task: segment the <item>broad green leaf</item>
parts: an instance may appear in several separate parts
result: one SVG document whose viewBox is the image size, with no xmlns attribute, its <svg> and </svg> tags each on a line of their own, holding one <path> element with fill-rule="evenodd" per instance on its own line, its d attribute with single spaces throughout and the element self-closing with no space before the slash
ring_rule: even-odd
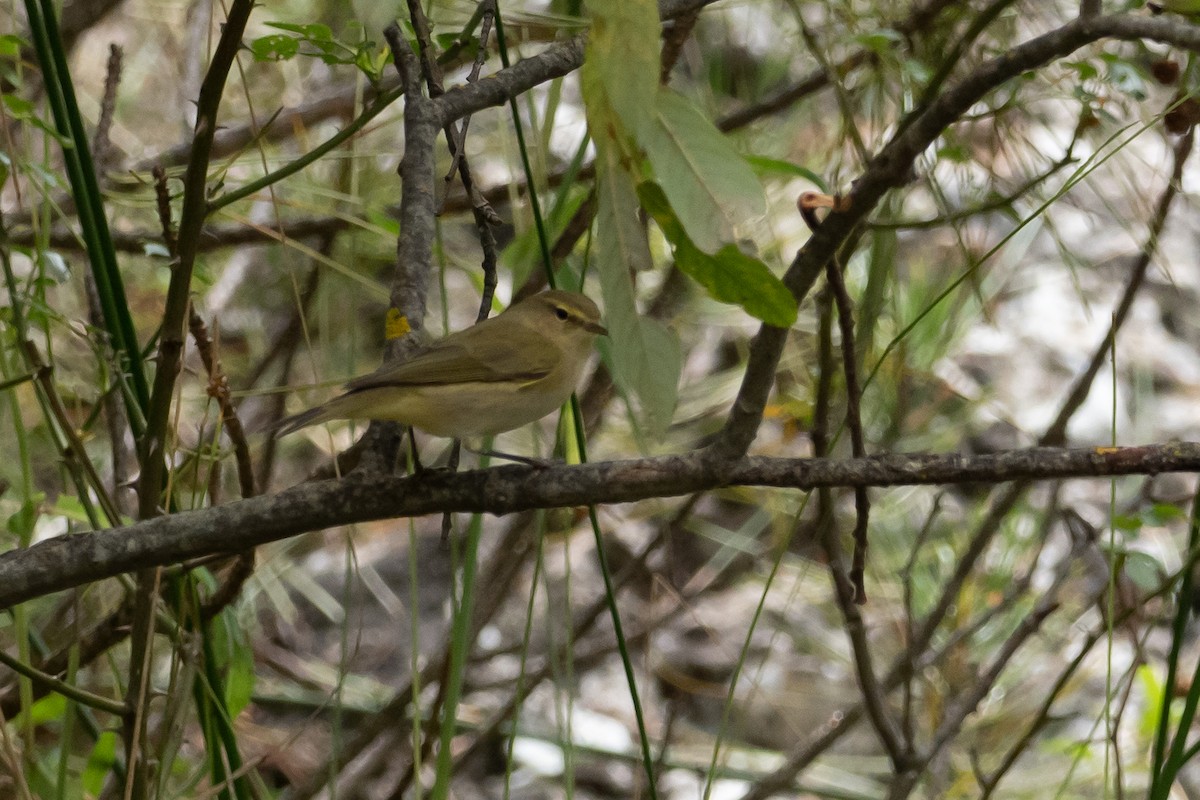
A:
<svg viewBox="0 0 1200 800">
<path fill-rule="evenodd" d="M 642 270 L 652 267 L 645 231 L 637 218 L 639 207 L 632 177 L 626 169 L 627 161 L 622 158 L 624 141 L 615 131 L 616 118 L 611 106 L 601 102 L 587 106 L 587 121 L 593 134 L 596 151 L 595 165 L 597 174 L 597 219 L 605 218 L 607 235 L 601 245 L 616 244 L 615 254 L 625 269 Z"/>
<path fill-rule="evenodd" d="M 74 147 L 70 139 L 58 133 L 54 126 L 39 116 L 36 107 L 32 102 L 13 94 L 0 93 L 0 102 L 7 108 L 7 113 L 16 119 L 28 122 L 59 142 L 62 147 Z"/>
<path fill-rule="evenodd" d="M 291 59 L 298 53 L 299 42 L 296 38 L 283 34 L 272 34 L 253 40 L 249 48 L 257 61 L 279 61 Z"/>
<path fill-rule="evenodd" d="M 80 500 L 76 497 L 65 494 L 60 494 L 55 501 L 54 505 L 51 510 L 51 513 L 63 516 L 75 522 L 86 524 L 90 522 L 90 519 L 85 508 Z"/>
<path fill-rule="evenodd" d="M 712 295 L 721 301 L 739 304 L 751 315 L 770 325 L 783 328 L 791 327 L 796 321 L 798 312 L 796 300 L 780 279 L 776 277 L 765 263 L 741 251 L 735 244 L 725 245 L 712 257 L 693 247 L 694 254 L 704 258 L 706 267 L 710 260 L 713 266 L 713 283 L 720 286 L 720 290 L 710 288 Z"/>
<path fill-rule="evenodd" d="M 56 251 L 48 251 L 41 252 L 39 260 L 43 269 L 43 276 L 54 284 L 62 284 L 71 277 L 71 271 L 69 265 L 63 256 Z"/>
<path fill-rule="evenodd" d="M 778 174 L 793 177 L 802 177 L 811 182 L 823 193 L 829 193 L 828 187 L 822 177 L 812 170 L 789 161 L 754 155 L 746 155 L 745 160 L 758 175 Z"/>
<path fill-rule="evenodd" d="M 636 381 L 632 394 L 637 400 L 642 421 L 650 437 L 661 438 L 671 423 L 677 401 L 678 385 L 682 370 L 682 349 L 677 335 L 663 323 L 651 318 L 639 317 L 637 326 L 639 346 Z M 631 365 L 629 359 L 622 360 L 611 351 L 618 347 L 618 341 L 608 342 L 615 377 L 617 364 Z M 618 383 L 624 387 L 629 383 Z"/>
<path fill-rule="evenodd" d="M 23 38 L 14 34 L 0 35 L 0 59 L 18 59 L 22 48 L 31 46 Z"/>
<path fill-rule="evenodd" d="M 894 55 L 896 46 L 903 41 L 903 36 L 894 30 L 885 28 L 869 33 L 853 37 L 856 42 L 880 56 Z"/>
<path fill-rule="evenodd" d="M 32 536 L 36 522 L 41 512 L 41 504 L 44 499 L 44 494 L 36 493 L 24 502 L 19 509 L 8 518 L 6 525 L 7 529 L 20 539 L 23 543 L 27 543 Z"/>
<path fill-rule="evenodd" d="M 87 759 L 87 762 L 80 779 L 85 795 L 89 797 L 98 797 L 101 793 L 107 779 L 111 777 L 115 768 L 121 763 L 117 756 L 117 747 L 118 741 L 115 731 L 105 731 L 99 735 L 93 748 Z"/>
<path fill-rule="evenodd" d="M 638 218 L 638 203 L 632 180 L 615 154 L 615 143 L 599 136 L 596 140 L 597 156 L 597 204 L 595 261 L 598 265 L 609 335 L 601 348 L 608 356 L 614 379 L 625 393 L 636 398 L 645 424 L 652 436 L 660 436 L 669 424 L 674 410 L 682 360 L 679 344 L 672 333 L 659 323 L 638 316 L 631 273 L 650 264 L 650 254 L 644 228 Z"/>
<path fill-rule="evenodd" d="M 36 701 L 29 710 L 28 723 L 33 726 L 40 726 L 61 720 L 66 711 L 67 699 L 61 695 L 51 693 Z"/>
<path fill-rule="evenodd" d="M 465 40 L 461 40 L 461 33 L 455 32 L 434 34 L 433 38 L 437 46 L 440 51 L 445 51 L 459 45 L 460 41 L 463 41 L 463 48 L 460 52 L 462 59 L 473 59 L 477 53 L 479 48 L 479 40 L 477 36 L 470 36 Z"/>
<path fill-rule="evenodd" d="M 226 618 L 230 647 L 228 655 L 227 672 L 225 676 L 225 707 L 232 718 L 248 706 L 253 694 L 255 683 L 255 675 L 253 649 L 246 637 L 245 632 L 237 623 L 233 609 L 226 609 L 222 616 Z"/>
<path fill-rule="evenodd" d="M 638 186 L 637 192 L 643 206 L 653 218 L 674 248 L 674 255 L 679 268 L 703 286 L 716 300 L 741 306 L 751 315 L 771 325 L 787 328 L 794 324 L 797 316 L 797 304 L 789 291 L 762 261 L 745 254 L 732 244 L 724 246 L 713 255 L 701 251 L 689 238 L 671 208 L 661 188 L 653 183 L 647 182 Z"/>
<path fill-rule="evenodd" d="M 264 23 L 266 26 L 299 34 L 304 38 L 317 43 L 334 41 L 332 29 L 327 25 L 318 23 L 310 24 L 295 24 L 273 21 Z"/>
<path fill-rule="evenodd" d="M 656 2 L 652 0 L 590 0 L 587 4 L 591 25 L 581 76 L 583 82 L 585 102 L 589 108 L 598 103 L 605 103 L 615 116 L 624 135 L 640 138 L 642 133 L 652 127 L 658 86 L 660 44 L 659 39 L 660 24 Z M 593 127 L 593 135 L 600 136 L 603 132 Z"/>
<path fill-rule="evenodd" d="M 35 107 L 33 103 L 28 100 L 13 94 L 4 94 L 0 96 L 0 100 L 7 108 L 10 114 L 19 119 L 23 119 L 34 116 L 35 112 Z"/>
<path fill-rule="evenodd" d="M 674 410 L 682 359 L 679 345 L 673 334 L 662 325 L 638 316 L 632 274 L 652 266 L 645 229 L 638 217 L 639 209 L 630 165 L 637 163 L 629 147 L 639 133 L 655 125 L 655 99 L 658 92 L 658 20 L 656 6 L 646 0 L 630 0 L 621 3 L 589 2 L 592 27 L 581 77 L 588 122 L 596 150 L 597 187 L 596 252 L 609 336 L 601 347 L 624 394 L 635 399 L 650 435 L 659 436 L 669 424 Z"/>
<path fill-rule="evenodd" d="M 655 179 L 661 186 L 689 236 L 699 249 L 710 253 L 735 240 L 735 228 L 745 220 L 765 214 L 765 198 L 761 185 L 747 163 L 726 138 L 690 101 L 678 94 L 665 89 L 659 92 L 655 121 L 638 140 L 644 149 L 653 169 Z"/>
<path fill-rule="evenodd" d="M 1150 554 L 1139 551 L 1130 551 L 1125 555 L 1124 568 L 1126 573 L 1137 587 L 1143 591 L 1149 591 L 1161 584 L 1165 571 L 1160 563 Z"/>
<path fill-rule="evenodd" d="M 1186 516 L 1184 510 L 1179 506 L 1167 503 L 1155 503 L 1150 510 L 1150 518 L 1153 524 L 1160 525 L 1164 525 L 1169 522 L 1181 519 Z"/>
<path fill-rule="evenodd" d="M 1114 527 L 1118 530 L 1129 532 L 1137 531 L 1142 527 L 1144 523 L 1140 517 L 1133 515 L 1122 515 L 1118 514 L 1113 516 L 1111 521 Z"/>
</svg>

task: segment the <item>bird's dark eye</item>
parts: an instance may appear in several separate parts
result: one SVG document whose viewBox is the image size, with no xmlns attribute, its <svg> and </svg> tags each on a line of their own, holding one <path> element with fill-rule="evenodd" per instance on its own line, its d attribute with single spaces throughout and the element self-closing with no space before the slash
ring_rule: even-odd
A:
<svg viewBox="0 0 1200 800">
<path fill-rule="evenodd" d="M 566 321 L 569 317 L 569 312 L 565 308 L 561 307 L 555 307 L 555 315 L 558 319 L 562 321 Z"/>
</svg>

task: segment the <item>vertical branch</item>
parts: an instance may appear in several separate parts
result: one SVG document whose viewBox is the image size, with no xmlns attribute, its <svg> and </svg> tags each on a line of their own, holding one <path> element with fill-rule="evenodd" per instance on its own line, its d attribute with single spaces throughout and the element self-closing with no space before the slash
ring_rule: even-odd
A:
<svg viewBox="0 0 1200 800">
<path fill-rule="evenodd" d="M 500 221 L 495 212 L 475 186 L 465 150 L 465 141 L 470 119 L 468 115 L 459 127 L 457 122 L 448 119 L 442 127 L 453 163 L 445 178 L 448 183 L 456 172 L 460 175 L 465 193 L 470 201 L 482 251 L 483 289 L 476 321 L 483 321 L 490 312 L 494 290 L 497 284 L 497 246 L 492 226 Z M 433 45 L 429 23 L 419 0 L 408 0 L 407 4 L 416 34 L 420 56 L 420 64 L 431 101 L 445 93 L 441 69 L 433 51 Z M 479 5 L 481 28 L 477 56 L 466 82 L 473 83 L 477 81 L 486 57 L 487 41 L 495 14 L 493 0 L 484 0 Z"/>
<path fill-rule="evenodd" d="M 682 14 L 674 19 L 664 20 L 662 36 L 663 45 L 660 56 L 660 68 L 659 83 L 666 86 L 669 82 L 671 71 L 681 55 L 683 47 L 697 24 L 699 17 L 699 8 Z"/>
<path fill-rule="evenodd" d="M 858 376 L 854 331 L 853 304 L 844 282 L 839 261 L 835 256 L 826 263 L 827 290 L 836 306 L 840 333 L 847 395 L 846 423 L 850 431 L 853 455 L 857 458 L 867 456 L 861 417 L 861 388 Z M 866 487 L 855 487 L 856 522 L 853 534 L 855 545 L 849 578 L 854 587 L 855 602 L 863 605 L 866 601 L 864 573 L 870 508 L 869 496 Z M 807 226 L 814 232 L 820 228 L 817 208 L 837 209 L 843 204 L 838 197 L 806 191 L 798 198 L 797 207 Z M 820 434 L 823 455 L 827 452 L 825 421 L 828 411 L 828 384 L 824 383 L 825 406 Z M 828 320 L 823 316 L 823 349 L 828 347 Z M 822 361 L 823 368 L 828 366 L 828 355 L 827 358 Z M 827 381 L 828 377 L 823 369 L 822 380 Z"/>
<path fill-rule="evenodd" d="M 843 357 L 843 370 L 846 384 L 847 400 L 846 420 L 851 436 L 852 452 L 855 457 L 865 457 L 866 451 L 861 416 L 861 388 L 858 378 L 852 304 L 837 259 L 832 259 L 827 266 L 826 275 L 837 308 Z M 870 506 L 867 487 L 855 487 L 856 522 L 853 535 L 855 545 L 849 577 L 855 589 L 855 603 L 865 604 L 866 598 L 864 574 Z"/>
<path fill-rule="evenodd" d="M 200 236 L 207 211 L 207 168 L 217 124 L 217 114 L 225 82 L 238 50 L 253 4 L 252 0 L 234 0 L 199 93 L 192 151 L 185 177 L 183 205 L 177 242 L 178 250 L 166 296 L 155 377 L 146 416 L 146 424 L 141 445 L 141 471 L 138 484 L 138 512 L 143 520 L 157 515 L 160 510 L 160 498 L 166 481 L 165 444 L 176 375 L 180 370 L 192 275 Z M 125 741 L 128 765 L 128 781 L 126 787 L 133 797 L 145 797 L 150 785 L 150 766 L 145 747 L 146 726 L 145 721 L 154 615 L 161 569 L 149 569 L 138 572 L 131 637 L 128 706 L 131 710 L 125 721 Z"/>
<path fill-rule="evenodd" d="M 142 470 L 138 487 L 140 516 L 145 519 L 158 513 L 160 496 L 164 484 L 166 432 L 176 376 L 180 368 L 192 277 L 200 235 L 207 212 L 207 169 L 217 125 L 217 115 L 225 82 L 238 50 L 253 4 L 252 0 L 233 0 L 219 40 L 199 93 L 192 151 L 185 177 L 182 209 L 178 234 L 178 255 L 173 267 L 164 308 L 157 366 L 142 446 Z"/>
<path fill-rule="evenodd" d="M 93 159 L 98 173 L 103 171 L 110 155 L 111 147 L 110 134 L 118 87 L 122 72 L 123 49 L 115 44 L 110 44 L 110 54 L 106 66 L 106 75 L 99 117 L 93 137 L 92 143 Z"/>
<path fill-rule="evenodd" d="M 432 269 L 432 249 L 435 236 L 436 203 L 434 189 L 434 144 L 439 127 L 434 105 L 421 89 L 419 61 L 394 23 L 386 29 L 385 34 L 405 90 L 404 135 L 404 154 L 398 170 L 401 180 L 400 229 L 397 246 L 397 262 L 391 290 L 389 316 L 397 325 L 388 335 L 388 356 L 394 358 L 415 344 L 407 333 L 422 331 Z"/>
<path fill-rule="evenodd" d="M 863 582 L 869 503 L 865 487 L 856 487 L 856 524 L 854 534 L 855 547 L 851 569 L 847 572 L 840 538 L 834 518 L 831 499 L 827 492 L 821 493 L 819 529 L 834 586 L 834 595 L 841 612 L 851 644 L 866 711 L 898 773 L 907 773 L 912 758 L 911 743 L 907 743 L 887 706 L 886 691 L 875 670 L 859 605 L 865 602 L 865 588 Z M 823 295 L 820 335 L 822 368 L 816 414 L 819 427 L 814 436 L 814 447 L 820 447 L 820 455 L 827 455 L 827 433 L 832 368 L 831 303 L 836 306 L 841 338 L 844 371 L 847 390 L 847 424 L 850 428 L 854 455 L 859 458 L 866 453 L 859 406 L 861 394 L 857 375 L 851 303 L 835 256 L 826 262 L 827 290 Z M 839 198 L 807 191 L 797 200 L 797 207 L 806 224 L 814 233 L 820 230 L 817 208 L 838 209 L 842 204 Z"/>
</svg>

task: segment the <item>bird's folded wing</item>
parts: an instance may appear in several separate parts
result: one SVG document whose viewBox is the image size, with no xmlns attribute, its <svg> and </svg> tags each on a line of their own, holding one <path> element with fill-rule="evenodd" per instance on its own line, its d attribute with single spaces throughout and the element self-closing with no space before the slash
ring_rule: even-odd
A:
<svg viewBox="0 0 1200 800">
<path fill-rule="evenodd" d="M 385 365 L 375 372 L 355 379 L 345 386 L 350 391 L 387 386 L 439 385 L 472 382 L 494 383 L 502 381 L 531 382 L 546 376 L 553 368 L 558 352 L 546 347 L 539 336 L 523 331 L 509 331 L 503 343 L 490 338 L 470 342 L 470 349 L 455 343 L 436 343 L 429 349 L 399 363 Z"/>
</svg>

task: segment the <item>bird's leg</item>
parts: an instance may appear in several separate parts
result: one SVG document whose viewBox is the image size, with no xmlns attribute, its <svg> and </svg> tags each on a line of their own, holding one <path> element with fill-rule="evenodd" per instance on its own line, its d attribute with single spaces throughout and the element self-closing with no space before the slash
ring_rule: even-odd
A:
<svg viewBox="0 0 1200 800">
<path fill-rule="evenodd" d="M 415 437 L 415 429 L 409 425 L 407 430 L 410 453 L 410 462 L 413 469 L 413 474 L 419 474 L 425 471 L 420 459 L 419 452 Z"/>
<path fill-rule="evenodd" d="M 447 468 L 451 472 L 457 472 L 460 460 L 461 444 L 461 440 L 455 439 L 451 445 Z M 441 543 L 444 549 L 448 543 L 453 521 L 453 514 L 447 510 L 443 515 L 441 534 Z"/>
</svg>

